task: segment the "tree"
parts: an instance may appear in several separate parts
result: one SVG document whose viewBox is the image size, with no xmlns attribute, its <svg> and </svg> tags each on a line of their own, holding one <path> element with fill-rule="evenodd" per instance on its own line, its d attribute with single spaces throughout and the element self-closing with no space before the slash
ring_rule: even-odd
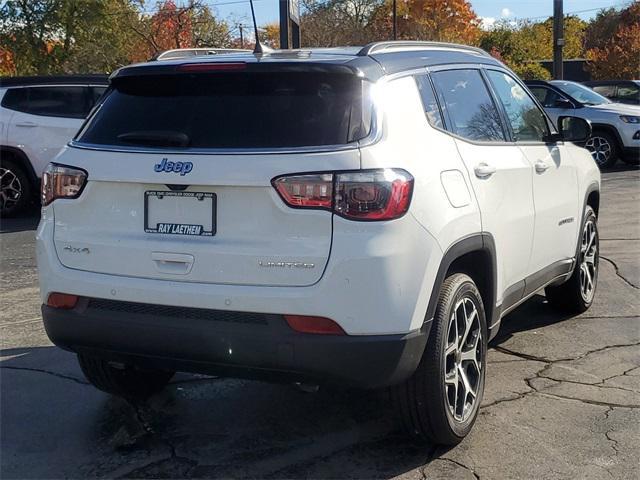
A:
<svg viewBox="0 0 640 480">
<path fill-rule="evenodd" d="M 589 44 L 594 46 L 587 51 L 588 63 L 587 67 L 594 79 L 635 79 L 640 78 L 640 2 L 636 1 L 618 13 L 609 11 L 601 12 L 594 22 L 593 26 L 589 31 Z M 606 37 L 598 39 L 598 35 L 606 35 Z M 615 29 L 612 33 L 614 23 Z"/>
<path fill-rule="evenodd" d="M 546 79 L 551 78 L 549 72 L 537 62 L 553 58 L 553 20 L 550 18 L 542 22 L 522 22 L 515 24 L 505 21 L 498 23 L 491 29 L 483 34 L 480 40 L 480 46 L 487 51 L 498 57 L 524 79 Z M 587 24 L 576 16 L 566 16 L 564 20 L 565 38 L 564 58 L 584 58 L 583 41 Z"/>
<path fill-rule="evenodd" d="M 301 17 L 301 43 L 305 46 L 328 47 L 350 45 L 360 45 L 372 41 L 374 33 L 371 24 L 372 17 L 378 7 L 382 5 L 383 0 L 302 0 L 303 13 Z"/>
<path fill-rule="evenodd" d="M 133 41 L 133 34 L 122 20 L 128 17 L 138 18 L 138 12 L 131 0 L 15 0 L 4 3 L 0 9 L 0 47 L 10 52 L 15 64 L 15 73 L 20 75 L 83 72 L 109 72 L 121 65 L 128 63 Z"/>
<path fill-rule="evenodd" d="M 465 0 L 408 0 L 397 3 L 398 39 L 425 40 L 460 43 L 472 45 L 477 44 L 481 36 L 480 19 L 473 10 L 469 1 Z M 390 39 L 392 35 L 392 0 L 386 0 L 374 13 L 373 25 L 376 36 L 380 39 Z"/>
<path fill-rule="evenodd" d="M 279 48 L 280 42 L 280 29 L 279 24 L 274 22 L 275 23 L 269 23 L 263 26 L 260 35 L 260 39 L 263 44 L 271 48 Z"/>
</svg>

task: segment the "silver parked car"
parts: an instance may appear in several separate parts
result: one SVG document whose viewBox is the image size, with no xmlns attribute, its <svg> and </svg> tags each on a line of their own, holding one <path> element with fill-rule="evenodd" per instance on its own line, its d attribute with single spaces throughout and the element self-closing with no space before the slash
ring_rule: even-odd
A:
<svg viewBox="0 0 640 480">
<path fill-rule="evenodd" d="M 592 123 L 593 135 L 585 145 L 600 168 L 610 167 L 620 158 L 627 163 L 636 165 L 640 163 L 640 106 L 615 103 L 585 86 L 575 82 L 558 80 L 552 81 L 543 81 L 538 80 L 525 82 L 555 123 L 560 116 L 574 116 L 587 119 Z"/>
</svg>

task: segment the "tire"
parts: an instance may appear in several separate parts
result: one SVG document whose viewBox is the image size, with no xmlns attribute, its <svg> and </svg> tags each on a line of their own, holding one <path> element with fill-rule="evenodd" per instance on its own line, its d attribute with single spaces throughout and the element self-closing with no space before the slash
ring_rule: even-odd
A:
<svg viewBox="0 0 640 480">
<path fill-rule="evenodd" d="M 414 374 L 406 382 L 392 388 L 392 398 L 406 431 L 416 440 L 443 445 L 456 445 L 470 432 L 476 420 L 484 389 L 487 342 L 487 327 L 482 298 L 473 280 L 468 275 L 457 273 L 446 278 L 442 285 L 434 319 L 423 356 Z M 461 371 L 476 394 L 474 398 L 465 388 L 466 393 L 457 392 L 464 387 Z M 466 342 L 458 332 L 467 322 L 471 327 L 466 331 Z M 459 351 L 470 356 L 467 360 L 462 360 Z M 464 318 L 472 318 L 468 322 Z"/>
<path fill-rule="evenodd" d="M 565 283 L 555 286 L 546 287 L 545 294 L 549 303 L 557 309 L 565 312 L 578 314 L 584 312 L 592 305 L 596 290 L 599 267 L 599 239 L 596 216 L 593 208 L 587 205 L 581 229 L 576 257 L 577 261 L 571 276 Z"/>
<path fill-rule="evenodd" d="M 24 211 L 27 206 L 31 201 L 32 190 L 30 181 L 21 166 L 13 161 L 2 159 L 0 162 L 0 216 L 5 218 L 15 216 Z"/>
<path fill-rule="evenodd" d="M 128 365 L 123 368 L 118 368 L 106 360 L 78 353 L 78 360 L 83 373 L 89 382 L 97 388 L 105 392 L 128 399 L 145 399 L 162 390 L 173 376 L 174 372 L 158 370 L 144 370 Z"/>
<path fill-rule="evenodd" d="M 594 160 L 600 169 L 609 168 L 615 164 L 619 155 L 620 151 L 617 140 L 614 135 L 606 131 L 600 130 L 595 130 L 584 146 L 591 154 Z"/>
</svg>

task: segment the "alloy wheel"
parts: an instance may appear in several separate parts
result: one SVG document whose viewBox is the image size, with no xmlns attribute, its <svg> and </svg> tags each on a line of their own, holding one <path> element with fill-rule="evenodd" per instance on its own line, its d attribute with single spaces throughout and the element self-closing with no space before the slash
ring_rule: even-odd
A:
<svg viewBox="0 0 640 480">
<path fill-rule="evenodd" d="M 6 212 L 10 211 L 17 206 L 23 194 L 23 187 L 19 179 L 14 172 L 8 169 L 0 167 L 0 211 Z"/>
<path fill-rule="evenodd" d="M 604 165 L 608 162 L 613 154 L 613 147 L 608 139 L 600 136 L 593 136 L 586 142 L 585 147 L 590 152 L 592 156 L 595 161 L 599 166 Z"/>
<path fill-rule="evenodd" d="M 471 415 L 478 399 L 482 373 L 483 343 L 481 339 L 482 331 L 477 307 L 473 299 L 467 296 L 457 302 L 450 318 L 447 335 L 447 344 L 445 350 L 444 372 L 445 398 L 449 412 L 455 421 L 461 423 L 465 422 Z"/>
<path fill-rule="evenodd" d="M 595 291 L 597 281 L 598 265 L 598 233 L 594 219 L 589 219 L 585 224 L 582 235 L 581 243 L 580 262 L 580 289 L 583 300 L 588 303 L 592 301 Z"/>
</svg>

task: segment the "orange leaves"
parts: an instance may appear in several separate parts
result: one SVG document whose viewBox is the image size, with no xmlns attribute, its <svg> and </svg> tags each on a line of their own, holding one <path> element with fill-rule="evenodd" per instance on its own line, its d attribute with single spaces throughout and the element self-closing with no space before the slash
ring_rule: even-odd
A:
<svg viewBox="0 0 640 480">
<path fill-rule="evenodd" d="M 620 13 L 616 31 L 611 37 L 601 40 L 598 46 L 595 46 L 587 51 L 587 57 L 590 61 L 588 67 L 594 79 L 635 79 L 640 78 L 640 2 L 635 2 Z"/>
<path fill-rule="evenodd" d="M 465 0 L 399 0 L 397 4 L 398 39 L 427 40 L 471 44 L 476 44 L 481 36 L 480 19 L 473 10 L 469 1 Z M 375 29 L 378 35 L 385 35 L 381 39 L 387 39 L 391 37 L 392 21 L 392 0 L 387 0 L 374 15 Z"/>
</svg>

